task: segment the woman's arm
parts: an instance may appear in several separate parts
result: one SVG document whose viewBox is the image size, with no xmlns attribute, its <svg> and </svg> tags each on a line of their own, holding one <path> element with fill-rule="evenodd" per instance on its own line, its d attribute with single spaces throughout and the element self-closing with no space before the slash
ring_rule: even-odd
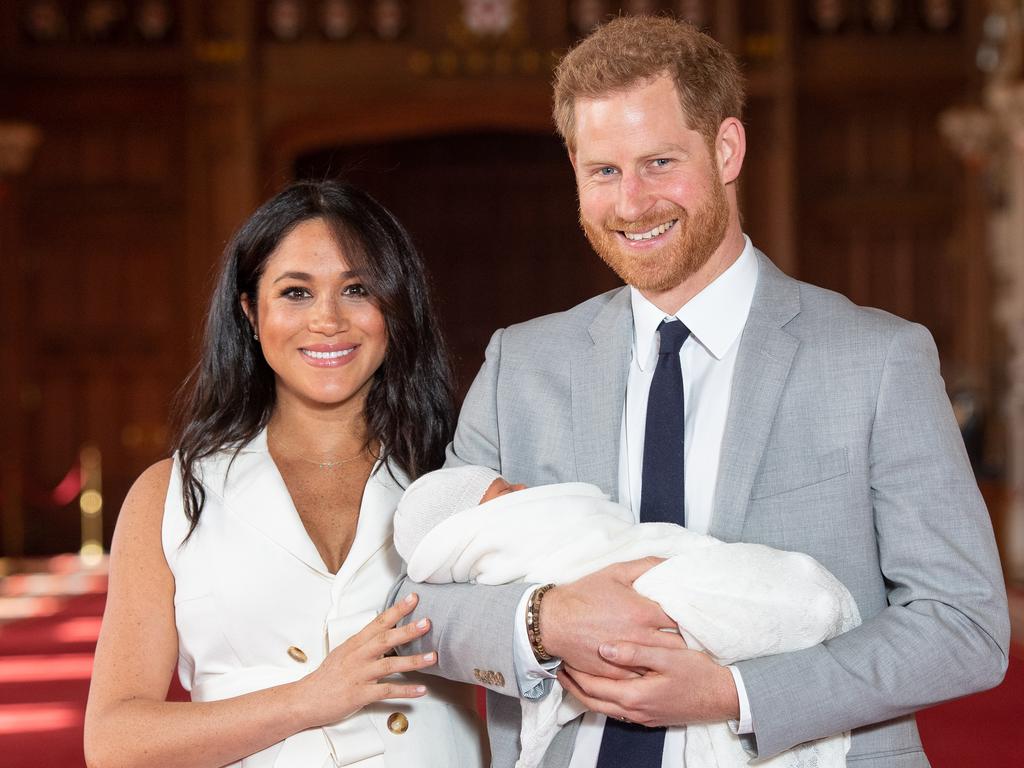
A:
<svg viewBox="0 0 1024 768">
<path fill-rule="evenodd" d="M 376 682 L 389 674 L 421 669 L 437 661 L 434 653 L 382 658 L 386 651 L 425 633 L 428 626 L 391 627 L 415 607 L 415 601 L 398 603 L 328 655 L 322 666 L 300 681 L 221 701 L 200 703 L 164 701 L 177 659 L 178 651 L 173 602 L 174 582 L 161 547 L 161 524 L 172 463 L 168 459 L 149 468 L 129 491 L 117 523 L 111 551 L 108 598 L 96 654 L 85 722 L 85 754 L 90 768 L 113 766 L 214 767 L 230 763 L 268 747 L 301 730 L 338 721 L 371 702 L 387 698 L 414 698 L 424 694 L 422 686 Z"/>
</svg>

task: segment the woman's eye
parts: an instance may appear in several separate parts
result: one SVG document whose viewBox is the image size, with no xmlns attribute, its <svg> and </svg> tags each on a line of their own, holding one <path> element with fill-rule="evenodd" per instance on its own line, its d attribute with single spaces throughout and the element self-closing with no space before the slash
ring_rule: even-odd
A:
<svg viewBox="0 0 1024 768">
<path fill-rule="evenodd" d="M 356 283 L 346 286 L 342 291 L 343 296 L 357 297 L 365 297 L 369 296 L 369 293 L 365 287 L 361 284 Z"/>
<path fill-rule="evenodd" d="M 280 295 L 285 298 L 292 299 L 301 299 L 309 297 L 311 295 L 308 289 L 302 287 L 294 286 L 283 289 Z"/>
</svg>

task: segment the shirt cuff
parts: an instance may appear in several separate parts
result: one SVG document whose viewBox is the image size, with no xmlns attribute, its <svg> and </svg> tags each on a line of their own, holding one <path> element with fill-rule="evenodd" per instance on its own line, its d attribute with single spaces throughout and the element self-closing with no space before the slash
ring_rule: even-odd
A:
<svg viewBox="0 0 1024 768">
<path fill-rule="evenodd" d="M 526 614 L 530 597 L 535 589 L 541 585 L 529 585 L 523 595 L 517 607 L 515 615 L 513 646 L 513 655 L 514 669 L 520 694 L 525 699 L 540 699 L 548 694 L 556 677 L 555 672 L 562 662 L 559 658 L 546 662 L 538 662 L 532 648 L 526 628 Z"/>
<path fill-rule="evenodd" d="M 732 674 L 738 697 L 739 705 L 739 720 L 729 720 L 728 723 L 733 733 L 739 735 L 744 735 L 753 733 L 753 727 L 748 696 L 739 669 L 735 666 L 730 665 L 726 667 Z"/>
</svg>

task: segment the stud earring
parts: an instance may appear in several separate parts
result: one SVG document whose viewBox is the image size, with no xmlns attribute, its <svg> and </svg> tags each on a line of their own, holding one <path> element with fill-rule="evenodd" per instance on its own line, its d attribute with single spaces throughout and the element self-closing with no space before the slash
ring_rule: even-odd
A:
<svg viewBox="0 0 1024 768">
<path fill-rule="evenodd" d="M 254 333 L 253 336 L 254 340 L 259 341 L 259 338 L 258 333 Z"/>
</svg>

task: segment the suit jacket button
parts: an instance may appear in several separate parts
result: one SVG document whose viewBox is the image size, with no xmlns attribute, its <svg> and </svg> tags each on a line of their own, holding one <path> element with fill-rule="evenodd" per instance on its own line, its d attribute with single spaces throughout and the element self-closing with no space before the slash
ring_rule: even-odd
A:
<svg viewBox="0 0 1024 768">
<path fill-rule="evenodd" d="M 395 712 L 388 717 L 387 724 L 388 729 L 393 733 L 397 735 L 403 734 L 408 730 L 409 724 L 408 718 L 403 714 L 399 712 Z"/>
<path fill-rule="evenodd" d="M 294 660 L 300 663 L 307 663 L 308 658 L 305 652 L 301 649 L 295 646 L 292 646 L 287 649 L 287 654 Z"/>
</svg>

